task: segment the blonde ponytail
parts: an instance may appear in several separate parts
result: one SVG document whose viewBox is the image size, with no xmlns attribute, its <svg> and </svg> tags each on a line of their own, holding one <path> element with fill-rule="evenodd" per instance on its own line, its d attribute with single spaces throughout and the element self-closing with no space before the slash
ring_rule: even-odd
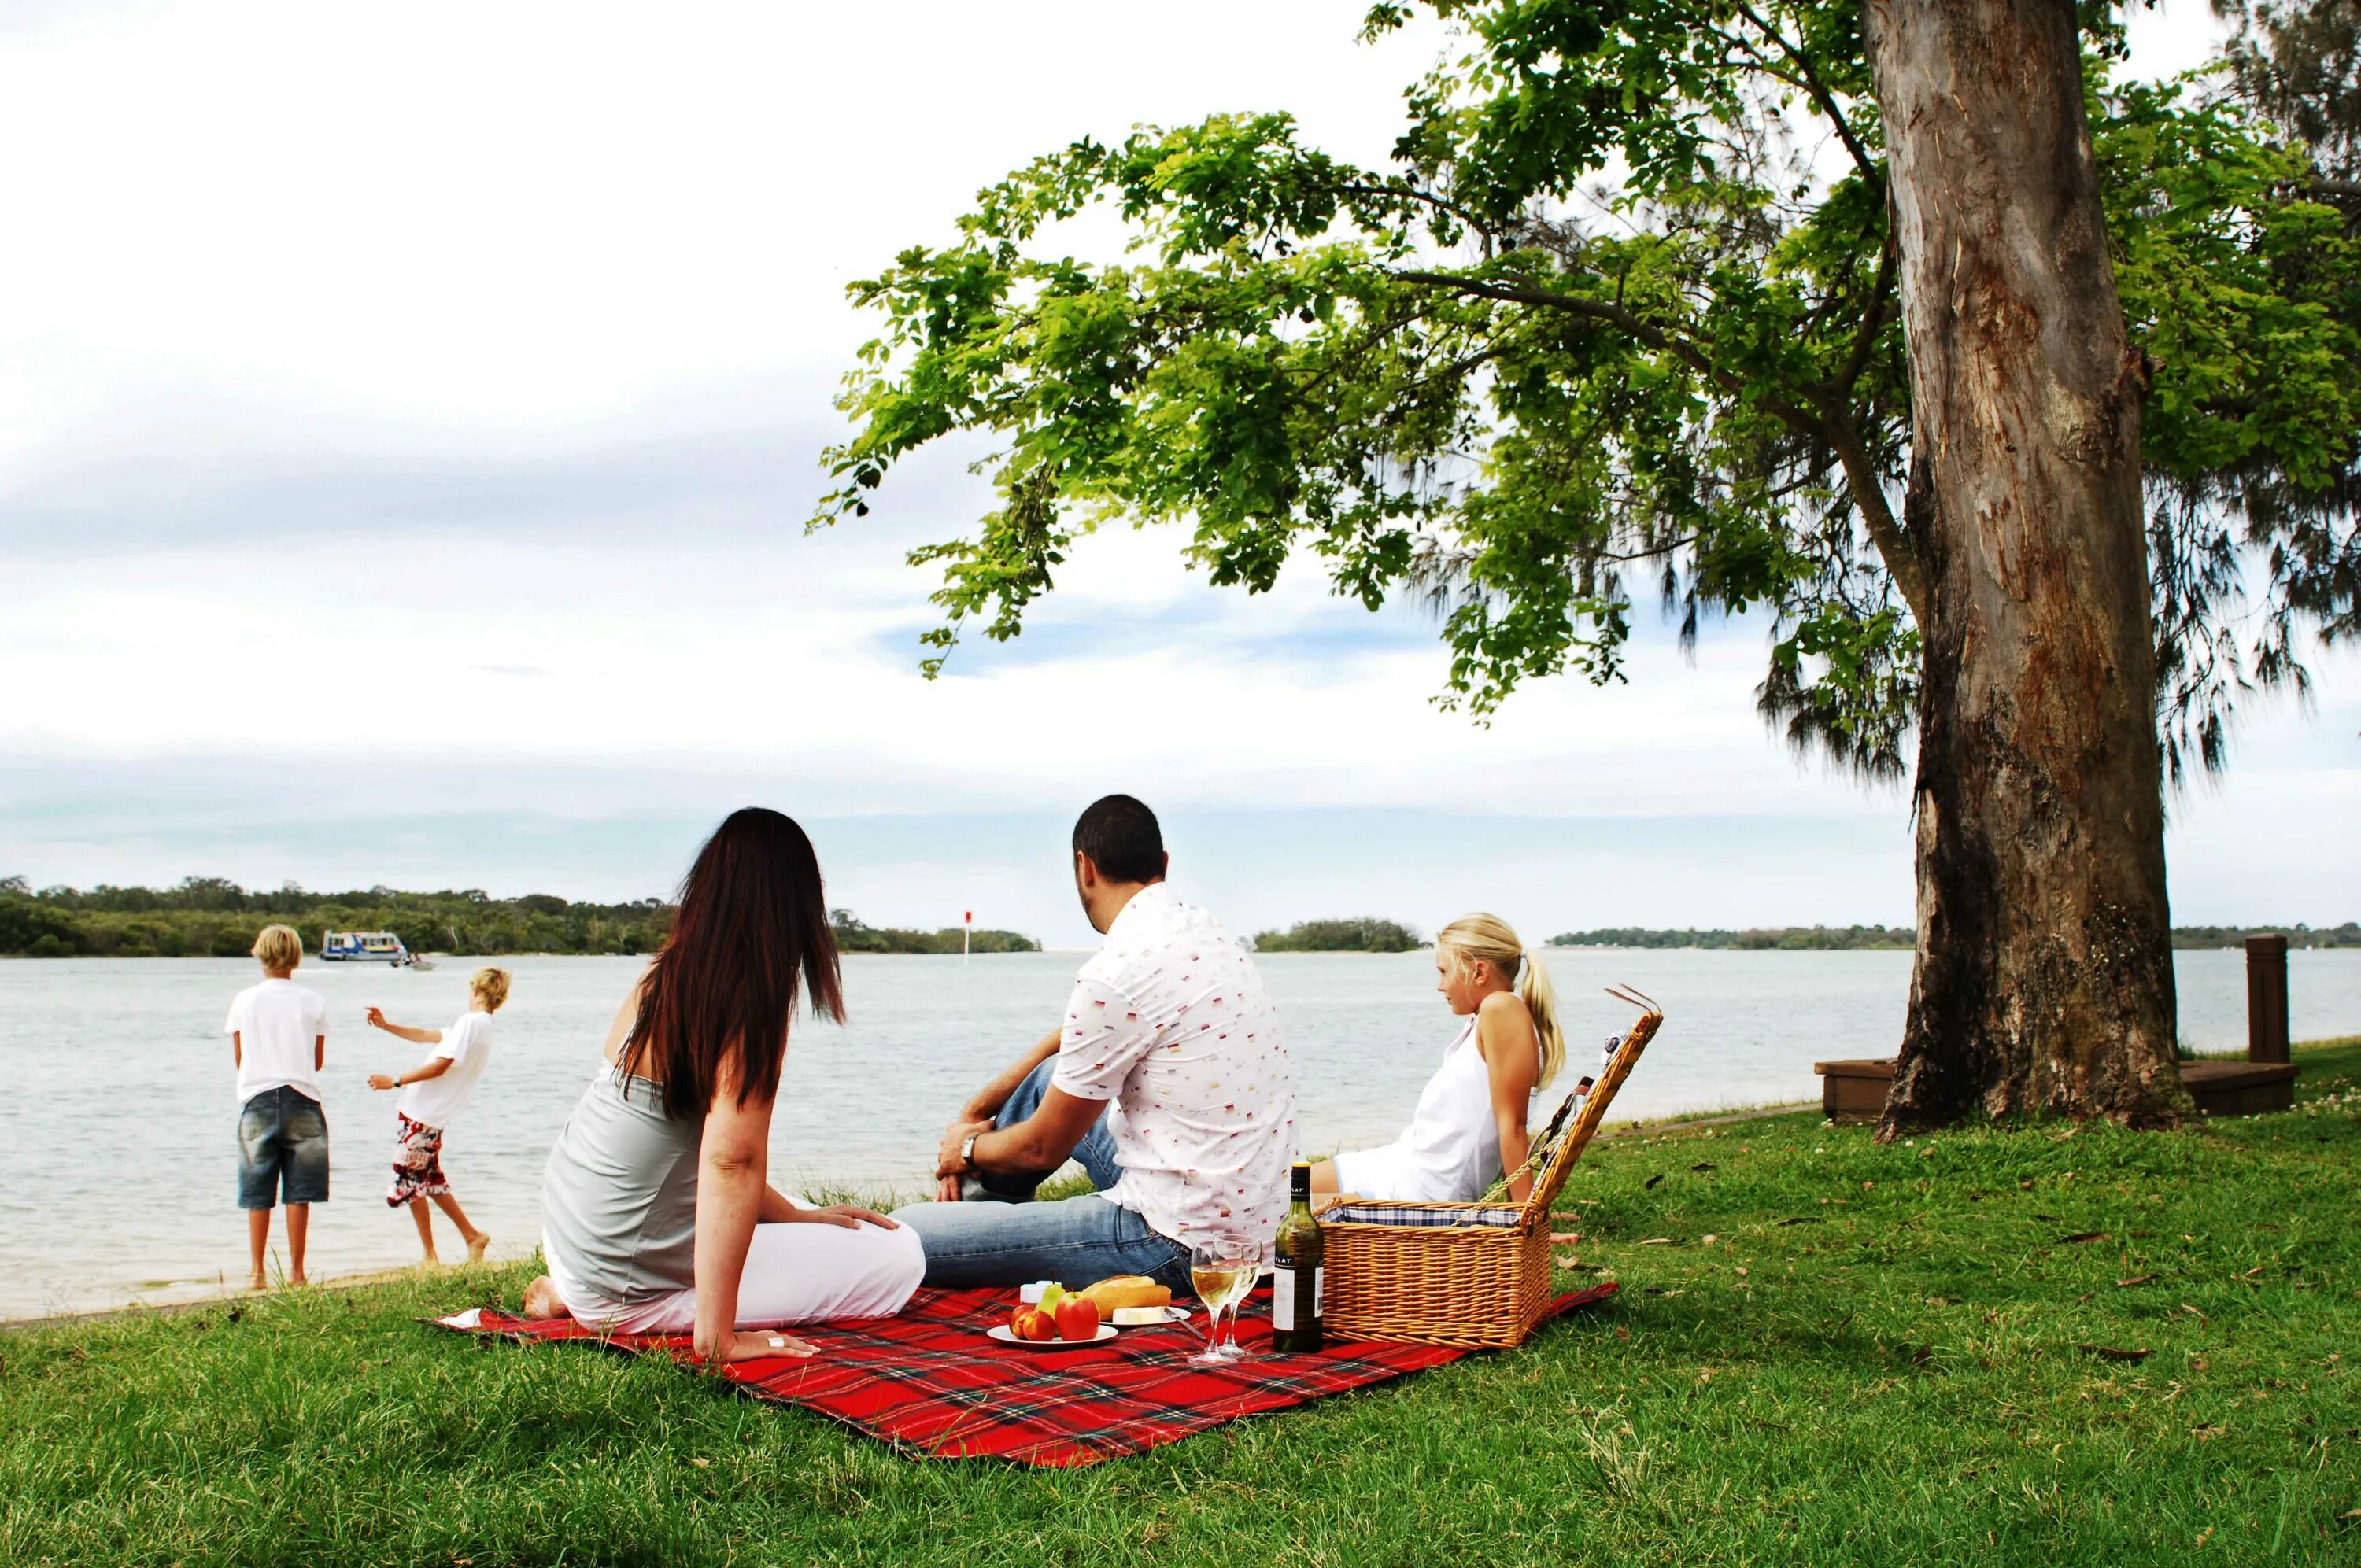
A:
<svg viewBox="0 0 2361 1568">
<path fill-rule="evenodd" d="M 1438 948 L 1447 949 L 1460 965 L 1480 960 L 1490 962 L 1504 978 L 1513 982 L 1532 1016 L 1540 1045 L 1540 1069 L 1536 1088 L 1548 1086 L 1564 1064 L 1566 1047 L 1557 1017 L 1554 989 L 1545 966 L 1537 955 L 1527 952 L 1516 932 L 1498 916 L 1480 913 L 1465 916 L 1441 928 L 1435 938 Z"/>
</svg>

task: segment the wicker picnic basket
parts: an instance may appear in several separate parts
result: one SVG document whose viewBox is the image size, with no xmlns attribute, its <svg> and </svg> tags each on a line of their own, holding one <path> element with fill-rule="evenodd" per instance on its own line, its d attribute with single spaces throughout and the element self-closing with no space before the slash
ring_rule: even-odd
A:
<svg viewBox="0 0 2361 1568">
<path fill-rule="evenodd" d="M 1629 988 L 1610 988 L 1609 993 L 1642 1009 L 1571 1121 L 1543 1153 L 1544 1163 L 1524 1204 L 1334 1201 L 1320 1212 L 1324 1250 L 1323 1329 L 1339 1339 L 1402 1341 L 1507 1348 L 1521 1343 L 1542 1317 L 1551 1296 L 1551 1209 L 1570 1171 L 1663 1018 L 1657 1004 Z"/>
</svg>

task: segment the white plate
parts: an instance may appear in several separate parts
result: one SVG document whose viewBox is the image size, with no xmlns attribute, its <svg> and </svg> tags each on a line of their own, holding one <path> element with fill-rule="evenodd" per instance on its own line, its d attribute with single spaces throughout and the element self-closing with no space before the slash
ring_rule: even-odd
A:
<svg viewBox="0 0 2361 1568">
<path fill-rule="evenodd" d="M 1007 1325 L 996 1325 L 987 1330 L 987 1337 L 1002 1343 L 1027 1350 L 1044 1352 L 1072 1350 L 1107 1342 L 1116 1337 L 1119 1331 L 1111 1324 L 1102 1323 L 1092 1340 L 1082 1341 L 1057 1339 L 1046 1341 L 1030 1341 L 1017 1338 Z"/>
</svg>

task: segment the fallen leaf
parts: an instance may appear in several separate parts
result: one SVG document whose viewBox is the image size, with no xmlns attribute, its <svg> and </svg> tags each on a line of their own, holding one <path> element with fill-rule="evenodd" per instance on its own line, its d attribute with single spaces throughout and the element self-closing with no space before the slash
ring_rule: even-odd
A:
<svg viewBox="0 0 2361 1568">
<path fill-rule="evenodd" d="M 1917 1157 L 1924 1159 L 1933 1155 L 1936 1151 L 1938 1146 L 1931 1141 L 1926 1147 L 1919 1151 Z"/>
<path fill-rule="evenodd" d="M 2192 1435 L 2202 1442 L 2210 1440 L 2222 1434 L 2225 1429 L 2219 1425 L 2200 1425 L 2191 1429 Z"/>
<path fill-rule="evenodd" d="M 1784 1227 L 1803 1224 L 1825 1223 L 1824 1218 L 1816 1216 L 1798 1216 L 1784 1219 L 1776 1223 L 1780 1226 Z"/>
<path fill-rule="evenodd" d="M 2130 1288 L 2153 1283 L 2158 1277 L 2156 1274 L 2150 1273 L 2129 1277 L 2116 1279 L 2115 1284 L 2118 1288 Z"/>
<path fill-rule="evenodd" d="M 1674 1245 L 1674 1238 L 1667 1237 L 1646 1238 L 1636 1244 L 1642 1245 Z"/>
<path fill-rule="evenodd" d="M 2069 1128 L 2063 1132 L 2050 1136 L 2049 1141 L 2056 1143 L 2061 1143 L 2076 1135 L 2080 1132 L 2080 1124 Z"/>
<path fill-rule="evenodd" d="M 1718 1169 L 1718 1166 L 1711 1162 L 1698 1162 L 1690 1168 L 1694 1173 L 1708 1173 Z"/>
<path fill-rule="evenodd" d="M 2215 1527 L 2208 1526 L 2205 1530 L 2200 1532 L 2195 1539 L 2194 1545 L 2198 1548 L 2202 1548 L 2214 1531 Z"/>
<path fill-rule="evenodd" d="M 1719 1239 L 1718 1235 L 1714 1234 L 1707 1234 L 1701 1239 L 1702 1245 L 1710 1246 L 1717 1244 Z"/>
<path fill-rule="evenodd" d="M 1872 1190 L 1874 1186 L 1873 1180 L 1864 1180 L 1861 1185 L 1861 1190 L 1865 1191 Z"/>
<path fill-rule="evenodd" d="M 1643 1190 L 1651 1190 L 1664 1179 L 1664 1176 L 1660 1173 L 1651 1176 L 1643 1184 Z"/>
<path fill-rule="evenodd" d="M 2202 1321 L 2211 1322 L 2209 1317 L 2200 1310 L 2188 1303 L 2181 1303 L 2180 1310 L 2197 1318 Z"/>
<path fill-rule="evenodd" d="M 2153 1354 L 2148 1348 L 2129 1349 L 2100 1345 L 2085 1344 L 2080 1347 L 2085 1352 L 2101 1359 L 2115 1362 L 2135 1363 L 2144 1360 Z"/>
<path fill-rule="evenodd" d="M 1744 1266 L 1737 1266 L 1733 1271 L 1740 1277 L 1749 1277 L 1749 1268 Z"/>
<path fill-rule="evenodd" d="M 2107 1233 L 2100 1231 L 2077 1233 L 2059 1237 L 2059 1245 L 2077 1245 L 2090 1243 L 2106 1239 Z"/>
<path fill-rule="evenodd" d="M 692 1456 L 689 1462 L 693 1466 L 702 1469 L 710 1467 L 711 1462 L 708 1458 L 701 1456 Z"/>
<path fill-rule="evenodd" d="M 2266 1266 L 2259 1265 L 2245 1272 L 2240 1277 L 2245 1278 L 2250 1278 L 2262 1272 Z"/>
<path fill-rule="evenodd" d="M 2202 1372 L 2209 1369 L 2210 1364 L 2207 1358 L 2193 1356 L 2189 1359 L 2188 1365 L 2192 1371 Z"/>
<path fill-rule="evenodd" d="M 1578 1242 L 1580 1237 L 1578 1233 L 1567 1232 L 1553 1232 L 1549 1240 L 1554 1245 L 1571 1245 Z"/>
<path fill-rule="evenodd" d="M 1933 1354 L 1931 1346 L 1922 1346 L 1913 1348 L 1911 1358 L 1914 1365 L 1923 1365 L 1931 1359 Z"/>
</svg>

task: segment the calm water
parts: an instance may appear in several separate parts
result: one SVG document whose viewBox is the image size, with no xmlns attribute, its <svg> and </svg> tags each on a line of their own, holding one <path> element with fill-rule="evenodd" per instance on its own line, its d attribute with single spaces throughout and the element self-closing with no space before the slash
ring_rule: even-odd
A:
<svg viewBox="0 0 2361 1568">
<path fill-rule="evenodd" d="M 245 1223 L 235 1206 L 232 1066 L 220 1025 L 229 997 L 257 976 L 250 960 L 0 960 L 0 1318 L 203 1293 L 243 1274 Z M 920 1190 L 942 1126 L 969 1091 L 1056 1021 L 1081 954 L 852 958 L 845 962 L 851 1024 L 797 1029 L 773 1136 L 775 1183 Z M 1550 959 L 1580 1053 L 1631 1016 L 1599 988 L 1624 981 L 1661 1000 L 1667 1023 L 1616 1107 L 1627 1118 L 1817 1096 L 1814 1058 L 1891 1053 L 1907 991 L 1907 953 L 1569 952 Z M 526 1253 L 536 1244 L 540 1168 L 596 1059 L 598 1043 L 638 959 L 522 957 L 486 1080 L 445 1145 L 445 1166 L 470 1215 L 494 1235 L 496 1255 Z M 1316 1151 L 1392 1135 L 1455 1028 L 1433 990 L 1430 954 L 1268 955 L 1257 960 L 1280 1006 L 1298 1068 L 1306 1145 Z M 413 1226 L 382 1203 L 393 1096 L 367 1091 L 366 1074 L 412 1066 L 424 1052 L 362 1025 L 363 1006 L 379 1003 L 395 1021 L 438 1027 L 460 1011 L 470 960 L 445 958 L 432 973 L 311 962 L 300 975 L 331 1002 L 324 1099 L 335 1157 L 333 1202 L 313 1211 L 309 1263 L 314 1277 L 412 1262 Z M 2179 954 L 2182 1036 L 2199 1050 L 2244 1047 L 2243 954 Z M 2361 1032 L 2361 952 L 2299 952 L 2290 956 L 2293 1025 L 2299 1039 Z"/>
</svg>

